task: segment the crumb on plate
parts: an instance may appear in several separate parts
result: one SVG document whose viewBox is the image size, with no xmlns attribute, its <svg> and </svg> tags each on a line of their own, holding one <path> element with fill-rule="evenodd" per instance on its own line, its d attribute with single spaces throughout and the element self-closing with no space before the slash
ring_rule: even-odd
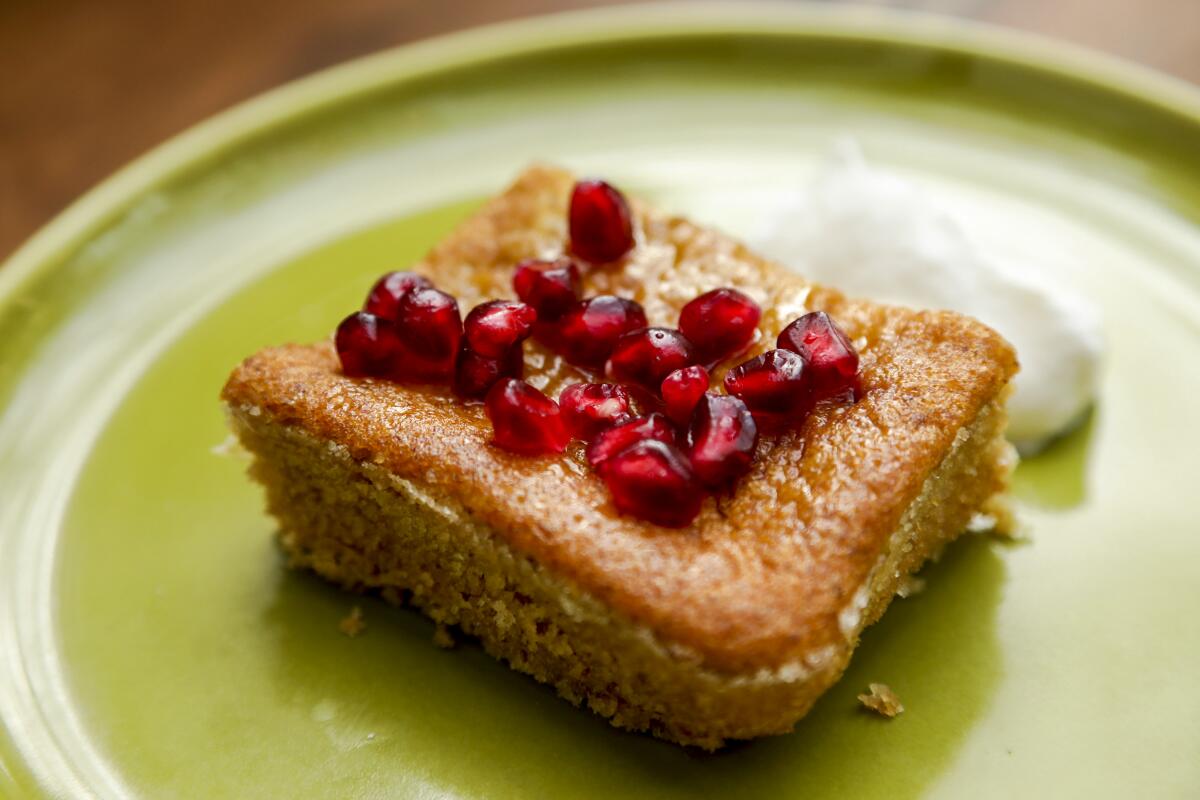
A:
<svg viewBox="0 0 1200 800">
<path fill-rule="evenodd" d="M 351 610 L 348 615 L 339 621 L 339 630 L 347 636 L 353 638 L 360 634 L 366 627 L 360 606 L 355 605 Z"/>
<path fill-rule="evenodd" d="M 913 575 L 902 576 L 896 592 L 897 596 L 904 599 L 914 596 L 922 592 L 925 588 L 926 584 L 923 578 Z"/>
<path fill-rule="evenodd" d="M 899 698 L 888 685 L 880 683 L 871 683 L 868 688 L 870 692 L 858 695 L 858 699 L 863 706 L 886 718 L 894 718 L 905 710 Z"/>
<path fill-rule="evenodd" d="M 438 624 L 435 629 L 432 639 L 433 643 L 438 647 L 444 649 L 451 649 L 455 647 L 456 642 L 452 634 L 446 626 Z"/>
</svg>

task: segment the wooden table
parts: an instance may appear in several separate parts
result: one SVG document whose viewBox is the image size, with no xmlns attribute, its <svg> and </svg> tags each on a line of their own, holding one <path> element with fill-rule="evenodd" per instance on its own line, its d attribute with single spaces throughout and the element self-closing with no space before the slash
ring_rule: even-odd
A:
<svg viewBox="0 0 1200 800">
<path fill-rule="evenodd" d="M 0 257 L 4 257 L 35 230 L 86 189 L 150 147 L 219 110 L 290 79 L 355 56 L 443 32 L 519 16 L 604 4 L 604 0 L 239 0 L 0 0 Z M 881 0 L 875 4 L 952 14 L 1056 36 L 1132 59 L 1200 83 L 1200 0 Z"/>
</svg>

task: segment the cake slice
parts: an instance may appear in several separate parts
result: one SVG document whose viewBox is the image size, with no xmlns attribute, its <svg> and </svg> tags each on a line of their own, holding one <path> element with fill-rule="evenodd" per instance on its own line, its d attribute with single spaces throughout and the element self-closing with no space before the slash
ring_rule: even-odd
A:
<svg viewBox="0 0 1200 800">
<path fill-rule="evenodd" d="M 789 321 L 809 310 L 827 310 L 859 347 L 862 394 L 854 404 L 819 405 L 800 430 L 763 440 L 752 469 L 732 492 L 706 499 L 696 521 L 677 531 L 617 513 L 605 488 L 574 447 L 561 456 L 526 458 L 495 448 L 483 406 L 461 403 L 444 390 L 343 376 L 331 344 L 291 345 L 263 350 L 236 368 L 222 391 L 234 431 L 254 457 L 252 475 L 262 483 L 290 560 L 346 588 L 373 590 L 477 637 L 488 652 L 625 728 L 646 731 L 675 742 L 715 749 L 728 740 L 787 732 L 843 671 L 864 627 L 879 617 L 906 579 L 981 513 L 994 511 L 1013 461 L 1004 437 L 1006 388 L 1017 367 L 1013 351 L 996 333 L 974 320 L 948 312 L 925 312 L 847 299 L 832 289 L 810 284 L 725 236 L 633 203 L 637 246 L 620 264 L 588 272 L 584 291 L 633 297 L 644 305 L 651 324 L 673 324 L 684 302 L 716 286 L 733 286 L 762 306 L 760 353 Z M 466 307 L 483 300 L 510 296 L 513 264 L 563 252 L 573 175 L 557 168 L 533 167 L 414 266 Z M 526 351 L 526 380 L 551 396 L 586 375 L 532 341 Z"/>
</svg>

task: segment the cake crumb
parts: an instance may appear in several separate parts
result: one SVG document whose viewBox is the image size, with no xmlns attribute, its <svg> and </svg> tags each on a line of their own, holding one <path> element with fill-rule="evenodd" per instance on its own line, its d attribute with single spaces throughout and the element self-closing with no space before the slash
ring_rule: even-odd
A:
<svg viewBox="0 0 1200 800">
<path fill-rule="evenodd" d="M 888 685 L 880 683 L 869 683 L 869 693 L 860 694 L 857 699 L 867 708 L 887 718 L 893 718 L 903 712 L 904 708 L 899 698 Z"/>
<path fill-rule="evenodd" d="M 902 579 L 897 589 L 896 593 L 900 598 L 905 599 L 916 595 L 922 592 L 925 588 L 925 579 L 912 575 L 908 575 Z"/>
<path fill-rule="evenodd" d="M 367 627 L 360 607 L 356 605 L 351 609 L 350 613 L 339 622 L 339 628 L 342 633 L 349 637 L 353 638 L 359 635 Z"/>
<path fill-rule="evenodd" d="M 1026 539 L 1026 530 L 1014 513 L 1006 499 L 994 498 L 971 518 L 967 527 L 967 532 L 988 535 L 1000 541 L 1017 542 Z"/>
<path fill-rule="evenodd" d="M 235 434 L 231 433 L 226 436 L 224 440 L 210 448 L 210 452 L 214 455 L 220 457 L 238 457 L 249 460 L 251 454 L 243 447 Z"/>
<path fill-rule="evenodd" d="M 436 626 L 432 639 L 433 643 L 438 647 L 444 649 L 451 649 L 455 647 L 456 643 L 455 639 L 446 626 L 440 624 Z"/>
</svg>

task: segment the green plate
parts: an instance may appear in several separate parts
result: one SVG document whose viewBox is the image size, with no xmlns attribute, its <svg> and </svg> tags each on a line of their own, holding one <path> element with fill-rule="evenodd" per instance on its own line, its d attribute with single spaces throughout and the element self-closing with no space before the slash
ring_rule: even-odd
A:
<svg viewBox="0 0 1200 800">
<path fill-rule="evenodd" d="M 551 18 L 472 32 L 366 59 L 271 93 L 194 129 L 112 177 L 29 242 L 0 272 L 0 794 L 17 797 L 628 797 L 1193 796 L 1200 783 L 1200 578 L 1200 535 L 1193 506 L 1200 463 L 1200 100 L 1184 86 L 1068 48 L 933 20 L 741 6 L 632 9 Z M 465 644 L 449 652 L 432 646 L 429 622 L 285 571 L 243 462 L 220 448 L 227 435 L 215 395 L 231 366 L 261 345 L 324 337 L 380 271 L 410 262 L 529 161 L 542 158 L 610 177 L 678 210 L 728 208 L 730 228 L 739 226 L 738 191 L 794 184 L 838 135 L 854 134 L 874 160 L 955 197 L 996 243 L 1069 251 L 1060 276 L 1104 306 L 1110 350 L 1099 406 L 1085 428 L 1020 468 L 1016 488 L 1028 542 L 965 541 L 928 571 L 928 587 L 868 631 L 849 671 L 794 733 L 704 756 L 611 728 Z M 870 680 L 890 683 L 909 710 L 890 723 L 857 710 L 855 696 Z M 370 629 L 355 640 L 338 633 L 338 621 L 359 601 Z"/>
</svg>

